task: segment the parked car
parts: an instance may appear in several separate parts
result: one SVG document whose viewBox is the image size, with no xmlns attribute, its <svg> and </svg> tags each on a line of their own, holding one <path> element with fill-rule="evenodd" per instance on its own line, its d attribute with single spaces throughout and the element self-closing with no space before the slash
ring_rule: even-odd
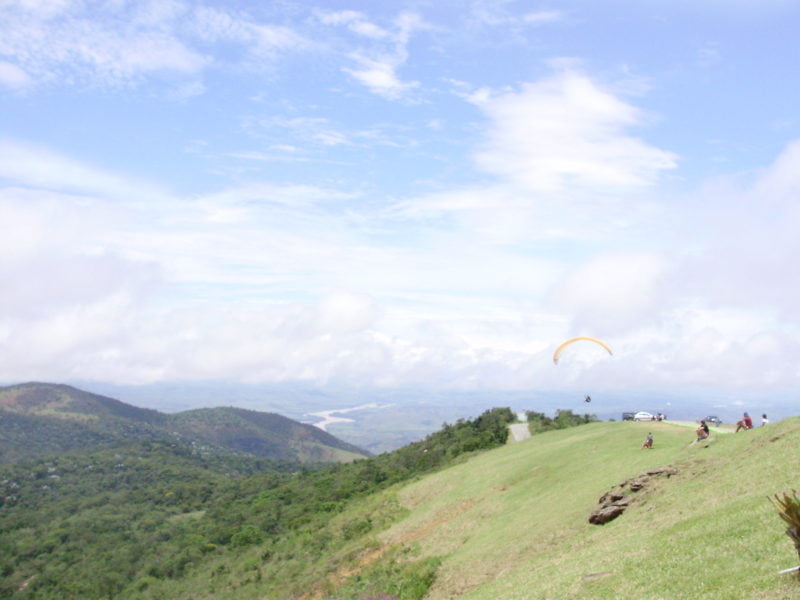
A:
<svg viewBox="0 0 800 600">
<path fill-rule="evenodd" d="M 622 420 L 625 421 L 630 421 L 634 420 L 635 413 L 633 412 L 623 412 L 622 415 Z"/>
<path fill-rule="evenodd" d="M 714 426 L 718 426 L 722 423 L 721 419 L 717 416 L 706 416 L 706 417 L 702 419 L 702 420 L 706 422 L 706 424 L 713 424 Z"/>
<path fill-rule="evenodd" d="M 649 421 L 654 420 L 654 416 L 648 412 L 640 411 L 635 414 L 633 418 L 634 421 Z"/>
</svg>

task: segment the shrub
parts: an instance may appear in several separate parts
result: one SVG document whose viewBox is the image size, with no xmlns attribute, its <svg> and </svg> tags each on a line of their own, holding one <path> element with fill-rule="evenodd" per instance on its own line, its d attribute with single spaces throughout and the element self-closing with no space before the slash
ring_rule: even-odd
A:
<svg viewBox="0 0 800 600">
<path fill-rule="evenodd" d="M 786 533 L 794 544 L 799 556 L 800 556 L 800 500 L 797 496 L 797 493 L 794 489 L 791 496 L 785 492 L 782 497 L 776 493 L 774 501 L 778 508 L 780 516 L 788 526 L 786 530 Z"/>
</svg>

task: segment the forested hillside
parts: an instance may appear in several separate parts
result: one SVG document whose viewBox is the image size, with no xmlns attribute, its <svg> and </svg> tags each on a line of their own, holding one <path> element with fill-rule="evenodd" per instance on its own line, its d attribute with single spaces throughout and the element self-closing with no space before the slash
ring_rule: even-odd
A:
<svg viewBox="0 0 800 600">
<path fill-rule="evenodd" d="M 206 443 L 238 452 L 280 460 L 295 460 L 306 463 L 329 462 L 344 462 L 368 455 L 366 451 L 349 444 L 318 428 L 292 420 L 277 414 L 229 407 L 210 409 L 199 409 L 168 415 L 167 425 L 169 429 L 190 440 L 202 440 Z"/>
<path fill-rule="evenodd" d="M 210 454 L 226 454 L 235 453 L 304 463 L 347 462 L 370 454 L 312 426 L 296 422 L 281 415 L 234 408 L 201 409 L 171 414 L 135 407 L 111 398 L 89 393 L 66 385 L 28 383 L 0 388 L 0 463 L 9 463 L 24 459 L 77 449 L 146 440 L 168 440 L 190 444 L 199 452 Z"/>
<path fill-rule="evenodd" d="M 363 549 L 364 540 L 403 512 L 391 502 L 372 507 L 376 492 L 444 466 L 470 452 L 505 444 L 508 434 L 507 425 L 514 417 L 509 409 L 492 409 L 476 419 L 449 425 L 424 440 L 391 453 L 342 465 L 303 469 L 296 463 L 276 463 L 243 456 L 204 455 L 188 444 L 156 441 L 135 442 L 101 450 L 79 451 L 0 466 L 0 574 L 0 596 L 37 599 L 170 598 L 194 589 L 188 597 L 248 597 L 250 593 L 277 598 L 298 597 L 320 581 L 357 547 Z M 422 562 L 414 568 L 402 567 L 398 580 L 414 582 L 434 572 L 434 563 Z M 197 585 L 204 587 L 203 596 L 196 596 Z M 198 585 L 196 578 L 211 578 Z"/>
</svg>

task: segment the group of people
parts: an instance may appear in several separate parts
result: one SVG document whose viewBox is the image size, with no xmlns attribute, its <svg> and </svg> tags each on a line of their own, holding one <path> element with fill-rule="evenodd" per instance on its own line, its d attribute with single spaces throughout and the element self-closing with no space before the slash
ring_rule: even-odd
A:
<svg viewBox="0 0 800 600">
<path fill-rule="evenodd" d="M 709 428 L 705 420 L 701 420 L 700 425 L 696 430 L 696 438 L 695 443 L 700 442 L 708 438 L 710 433 Z M 742 419 L 737 422 L 736 432 L 738 433 L 739 431 L 753 428 L 752 418 L 750 417 L 748 412 L 744 412 Z M 646 439 L 640 448 L 644 449 L 652 449 L 654 440 L 652 433 L 649 432 Z M 765 412 L 761 419 L 761 426 L 767 425 L 770 422 Z"/>
<path fill-rule="evenodd" d="M 753 423 L 751 418 L 747 412 L 744 412 L 743 417 L 740 421 L 737 422 L 736 432 L 747 429 L 753 429 Z M 762 413 L 761 426 L 767 425 L 769 422 L 769 420 L 766 413 Z"/>
<path fill-rule="evenodd" d="M 748 412 L 743 412 L 743 418 L 737 422 L 735 433 L 743 430 L 752 429 L 753 427 L 753 422 Z M 700 424 L 696 431 L 697 437 L 696 441 L 699 442 L 709 437 L 709 428 L 705 421 L 701 421 Z M 769 421 L 766 413 L 762 413 L 761 426 L 767 425 Z"/>
</svg>

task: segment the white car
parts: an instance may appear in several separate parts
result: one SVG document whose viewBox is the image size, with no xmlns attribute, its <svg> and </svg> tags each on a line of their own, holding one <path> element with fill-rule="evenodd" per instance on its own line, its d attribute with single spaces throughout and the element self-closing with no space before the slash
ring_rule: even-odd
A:
<svg viewBox="0 0 800 600">
<path fill-rule="evenodd" d="M 654 420 L 653 414 L 644 411 L 640 411 L 635 414 L 633 418 L 634 421 L 649 421 Z"/>
</svg>

